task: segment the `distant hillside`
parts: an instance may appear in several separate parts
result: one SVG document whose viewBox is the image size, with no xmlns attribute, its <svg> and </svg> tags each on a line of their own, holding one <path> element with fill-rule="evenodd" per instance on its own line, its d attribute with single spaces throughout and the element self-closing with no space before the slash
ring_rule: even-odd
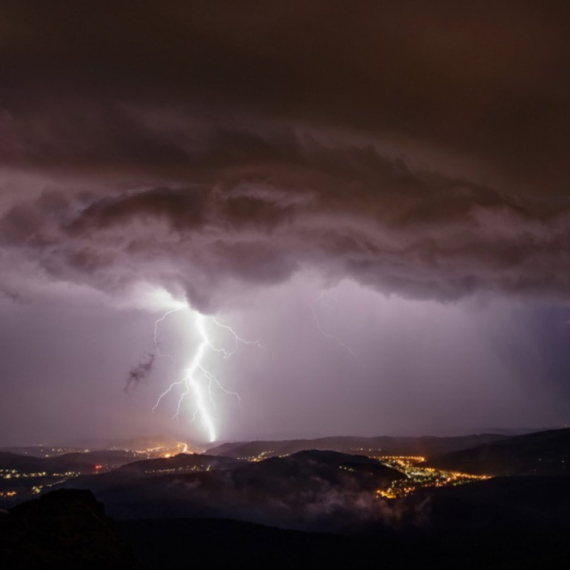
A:
<svg viewBox="0 0 570 570">
<path fill-rule="evenodd" d="M 465 449 L 478 445 L 503 440 L 506 436 L 498 434 L 480 434 L 468 436 L 448 437 L 425 436 L 421 437 L 393 437 L 389 436 L 371 437 L 328 437 L 315 439 L 272 441 L 258 441 L 226 443 L 207 450 L 208 455 L 222 455 L 241 459 L 264 458 L 290 454 L 305 450 L 329 450 L 350 453 L 358 453 L 377 452 L 387 455 L 397 454 L 402 455 L 420 455 L 428 457 L 453 451 Z"/>
<path fill-rule="evenodd" d="M 272 458 L 259 462 L 237 464 L 232 468 L 189 473 L 149 476 L 142 471 L 124 468 L 108 473 L 71 479 L 60 485 L 66 488 L 81 488 L 91 490 L 99 500 L 104 502 L 110 514 L 118 518 L 193 517 L 223 517 L 293 528 L 313 529 L 320 528 L 333 529 L 384 515 L 384 503 L 377 500 L 376 490 L 387 488 L 394 480 L 404 478 L 403 474 L 373 459 L 330 451 L 314 451 L 305 451 L 283 458 Z"/>
<path fill-rule="evenodd" d="M 115 450 L 107 451 L 75 452 L 53 457 L 37 457 L 6 452 L 0 452 L 0 505 L 5 508 L 32 497 L 42 488 L 53 485 L 70 477 L 76 477 L 81 475 L 98 473 L 118 467 L 135 459 L 137 455 L 131 452 Z"/>
<path fill-rule="evenodd" d="M 179 454 L 173 457 L 149 459 L 136 461 L 122 466 L 117 471 L 124 472 L 153 475 L 151 474 L 178 473 L 193 471 L 206 471 L 212 469 L 223 469 L 234 468 L 244 463 L 236 459 L 222 456 L 214 456 L 199 454 Z"/>
<path fill-rule="evenodd" d="M 44 472 L 48 474 L 63 473 L 71 471 L 82 472 L 93 472 L 96 466 L 108 469 L 118 467 L 136 459 L 137 455 L 133 452 L 118 450 L 106 450 L 108 451 L 75 452 L 53 457 L 36 457 L 28 455 L 21 455 L 9 452 L 0 452 L 0 470 L 14 469 L 21 473 L 33 473 Z"/>
<path fill-rule="evenodd" d="M 570 428 L 535 433 L 508 438 L 467 449 L 444 454 L 431 458 L 430 464 L 440 468 L 480 474 L 499 475 L 570 475 Z"/>
</svg>

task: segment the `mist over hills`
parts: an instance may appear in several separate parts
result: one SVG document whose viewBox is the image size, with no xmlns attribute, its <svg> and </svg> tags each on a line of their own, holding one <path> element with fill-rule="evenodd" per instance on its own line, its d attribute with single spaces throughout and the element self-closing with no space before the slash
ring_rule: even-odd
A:
<svg viewBox="0 0 570 570">
<path fill-rule="evenodd" d="M 290 528 L 315 529 L 337 529 L 364 519 L 369 520 L 385 516 L 384 505 L 376 500 L 376 490 L 387 488 L 395 480 L 405 478 L 403 474 L 373 459 L 330 451 L 312 450 L 281 458 L 271 458 L 261 462 L 247 463 L 190 473 L 163 474 L 159 472 L 149 478 L 147 469 L 132 469 L 128 466 L 109 473 L 71 479 L 60 486 L 67 488 L 82 488 L 91 490 L 107 507 L 109 514 L 115 518 L 212 517 L 235 518 L 241 520 Z M 175 465 L 187 459 L 172 458 Z"/>
</svg>

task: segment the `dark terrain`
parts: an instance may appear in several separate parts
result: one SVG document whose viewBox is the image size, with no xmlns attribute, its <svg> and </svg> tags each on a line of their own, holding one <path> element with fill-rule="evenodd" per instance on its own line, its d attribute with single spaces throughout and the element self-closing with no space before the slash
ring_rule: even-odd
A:
<svg viewBox="0 0 570 570">
<path fill-rule="evenodd" d="M 140 567 L 129 545 L 118 536 L 114 522 L 106 516 L 103 505 L 95 500 L 91 492 L 78 490 L 62 490 L 46 494 L 39 499 L 26 502 L 7 511 L 0 512 L 0 567 L 7 569 L 49 569 L 56 568 L 64 570 L 105 568 L 110 569 L 135 569 Z"/>
<path fill-rule="evenodd" d="M 283 458 L 272 458 L 259 462 L 237 464 L 231 469 L 221 463 L 220 468 L 194 472 L 149 475 L 125 467 L 109 473 L 72 479 L 61 485 L 67 488 L 85 488 L 91 490 L 106 506 L 108 513 L 116 519 L 149 518 L 184 518 L 189 516 L 231 518 L 252 522 L 306 530 L 340 530 L 384 515 L 383 503 L 376 498 L 377 488 L 386 489 L 393 480 L 405 478 L 403 474 L 373 459 L 330 451 L 305 451 Z M 168 461 L 180 462 L 179 457 Z"/>
<path fill-rule="evenodd" d="M 430 464 L 441 468 L 478 473 L 509 476 L 518 475 L 563 475 L 570 476 L 570 429 L 560 429 L 518 436 L 482 444 L 472 448 L 451 452 L 431 459 Z"/>
<path fill-rule="evenodd" d="M 48 568 L 54 561 L 59 568 L 185 568 L 197 560 L 211 568 L 239 567 L 260 568 L 306 568 L 360 564 L 409 568 L 567 568 L 570 555 L 570 477 L 567 471 L 570 430 L 555 430 L 519 436 L 461 438 L 476 443 L 471 449 L 462 448 L 458 438 L 413 438 L 391 453 L 403 454 L 408 450 L 427 455 L 429 464 L 450 470 L 498 475 L 490 479 L 457 486 L 423 488 L 394 500 L 378 496 L 377 492 L 405 479 L 406 475 L 364 454 L 306 449 L 284 457 L 271 457 L 250 462 L 220 455 L 184 455 L 133 462 L 102 474 L 73 477 L 59 485 L 68 488 L 43 495 L 40 499 L 12 507 L 9 514 L 2 515 L 2 555 L 10 561 L 6 568 Z M 257 456 L 271 450 L 267 443 L 257 442 Z M 298 447 L 299 442 L 282 442 L 283 446 Z"/>
</svg>

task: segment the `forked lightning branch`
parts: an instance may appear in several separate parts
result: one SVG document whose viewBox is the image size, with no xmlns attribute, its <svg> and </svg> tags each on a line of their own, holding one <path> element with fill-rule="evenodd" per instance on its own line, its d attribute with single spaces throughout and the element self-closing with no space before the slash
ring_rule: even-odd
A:
<svg viewBox="0 0 570 570">
<path fill-rule="evenodd" d="M 175 360 L 172 356 L 161 351 L 158 339 L 159 325 L 172 313 L 184 311 L 193 322 L 199 339 L 198 345 L 191 349 L 191 356 L 180 379 L 171 383 L 167 389 L 159 396 L 153 410 L 157 409 L 161 401 L 169 394 L 177 393 L 177 406 L 174 418 L 178 417 L 188 408 L 190 412 L 192 421 L 199 420 L 205 435 L 209 442 L 214 442 L 217 438 L 217 432 L 215 418 L 215 405 L 216 394 L 222 393 L 233 396 L 240 400 L 239 393 L 228 391 L 208 367 L 206 363 L 208 352 L 213 352 L 219 354 L 224 358 L 229 358 L 238 348 L 240 344 L 262 346 L 258 341 L 247 341 L 240 337 L 230 326 L 220 323 L 213 317 L 208 317 L 191 309 L 188 304 L 167 312 L 155 322 L 154 331 L 154 340 L 157 354 Z M 233 336 L 234 346 L 230 348 L 215 345 L 210 330 L 213 327 L 226 330 Z"/>
</svg>

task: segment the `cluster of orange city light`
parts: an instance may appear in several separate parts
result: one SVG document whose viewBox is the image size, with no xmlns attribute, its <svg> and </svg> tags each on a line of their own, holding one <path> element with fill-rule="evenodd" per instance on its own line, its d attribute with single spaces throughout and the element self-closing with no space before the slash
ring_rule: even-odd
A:
<svg viewBox="0 0 570 570">
<path fill-rule="evenodd" d="M 134 450 L 134 453 L 139 457 L 144 459 L 167 458 L 173 457 L 182 453 L 194 453 L 197 451 L 195 450 L 190 451 L 188 444 L 181 442 L 173 444 L 165 444 Z"/>
<path fill-rule="evenodd" d="M 272 456 L 275 452 L 274 450 L 266 450 L 261 452 L 256 456 L 250 456 L 238 457 L 237 460 L 243 460 L 251 462 L 260 462 Z M 286 454 L 284 455 L 280 455 L 277 457 L 285 457 L 290 454 Z"/>
<path fill-rule="evenodd" d="M 179 454 L 188 453 L 188 445 L 185 443 L 177 443 L 175 447 L 166 450 L 163 453 L 162 448 L 155 448 L 147 450 L 147 452 L 158 451 L 160 457 L 165 458 L 170 458 L 175 456 Z"/>
<path fill-rule="evenodd" d="M 453 486 L 489 479 L 489 475 L 476 475 L 453 471 L 443 470 L 432 467 L 422 466 L 426 459 L 420 456 L 375 456 L 374 458 L 406 475 L 406 478 L 393 481 L 387 489 L 379 489 L 375 492 L 379 498 L 394 499 L 407 496 L 421 488 Z"/>
</svg>

